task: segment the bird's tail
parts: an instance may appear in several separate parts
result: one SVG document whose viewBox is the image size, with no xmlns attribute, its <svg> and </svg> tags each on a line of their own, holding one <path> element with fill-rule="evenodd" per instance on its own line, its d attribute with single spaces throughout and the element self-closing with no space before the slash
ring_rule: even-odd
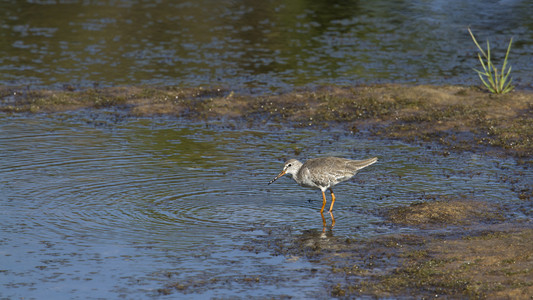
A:
<svg viewBox="0 0 533 300">
<path fill-rule="evenodd" d="M 356 170 L 359 170 L 368 166 L 378 161 L 378 158 L 376 157 L 372 158 L 363 160 L 352 160 L 349 164 L 350 166 Z"/>
</svg>

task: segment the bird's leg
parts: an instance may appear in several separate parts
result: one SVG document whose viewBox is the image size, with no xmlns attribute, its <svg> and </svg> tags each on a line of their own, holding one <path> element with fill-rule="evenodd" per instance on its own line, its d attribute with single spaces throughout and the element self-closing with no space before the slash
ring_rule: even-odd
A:
<svg viewBox="0 0 533 300">
<path fill-rule="evenodd" d="M 333 214 L 330 210 L 330 214 L 332 221 L 331 227 L 333 228 L 335 225 L 335 219 Z"/>
<path fill-rule="evenodd" d="M 332 211 L 335 200 L 335 196 L 332 189 L 330 187 L 329 189 L 331 193 L 332 199 L 329 212 L 331 212 Z M 324 203 L 325 205 L 325 200 Z"/>
<path fill-rule="evenodd" d="M 326 197 L 324 191 L 322 191 L 323 200 L 323 204 L 321 209 L 320 212 L 322 213 L 326 204 Z"/>
<path fill-rule="evenodd" d="M 323 213 L 321 211 L 321 215 L 323 224 L 323 232 L 325 232 L 326 226 L 326 220 Z"/>
</svg>

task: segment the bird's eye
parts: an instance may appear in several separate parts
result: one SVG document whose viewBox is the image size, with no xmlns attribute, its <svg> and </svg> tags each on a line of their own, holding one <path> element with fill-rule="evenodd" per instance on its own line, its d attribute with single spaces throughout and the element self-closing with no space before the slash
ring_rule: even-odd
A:
<svg viewBox="0 0 533 300">
<path fill-rule="evenodd" d="M 291 167 L 292 164 L 288 164 L 287 167 Z"/>
</svg>

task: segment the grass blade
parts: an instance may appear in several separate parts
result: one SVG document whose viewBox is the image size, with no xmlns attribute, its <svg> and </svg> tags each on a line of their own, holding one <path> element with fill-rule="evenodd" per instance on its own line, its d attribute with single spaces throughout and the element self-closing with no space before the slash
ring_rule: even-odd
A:
<svg viewBox="0 0 533 300">
<path fill-rule="evenodd" d="M 479 44 L 476 39 L 470 28 L 467 29 L 472 39 L 479 51 L 478 55 L 478 59 L 484 71 L 473 69 L 478 75 L 483 84 L 491 93 L 500 94 L 507 93 L 515 88 L 511 84 L 513 79 L 509 77 L 511 71 L 511 67 L 507 68 L 507 62 L 511 48 L 513 38 L 510 40 L 504 59 L 502 67 L 500 70 L 494 65 L 491 59 L 491 52 L 489 39 L 486 42 L 486 53 Z"/>
</svg>

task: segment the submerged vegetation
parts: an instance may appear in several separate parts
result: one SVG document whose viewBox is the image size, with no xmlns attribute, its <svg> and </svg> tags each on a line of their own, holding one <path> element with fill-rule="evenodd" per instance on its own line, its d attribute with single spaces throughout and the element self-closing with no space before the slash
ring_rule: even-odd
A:
<svg viewBox="0 0 533 300">
<path fill-rule="evenodd" d="M 510 40 L 501 70 L 500 72 L 492 61 L 489 41 L 487 40 L 487 49 L 485 52 L 481 46 L 480 46 L 470 28 L 467 28 L 472 39 L 479 50 L 478 58 L 484 71 L 474 69 L 483 83 L 489 91 L 495 94 L 504 94 L 513 90 L 515 86 L 511 86 L 512 80 L 509 76 L 511 71 L 511 66 L 507 67 L 507 62 L 513 39 Z"/>
</svg>

